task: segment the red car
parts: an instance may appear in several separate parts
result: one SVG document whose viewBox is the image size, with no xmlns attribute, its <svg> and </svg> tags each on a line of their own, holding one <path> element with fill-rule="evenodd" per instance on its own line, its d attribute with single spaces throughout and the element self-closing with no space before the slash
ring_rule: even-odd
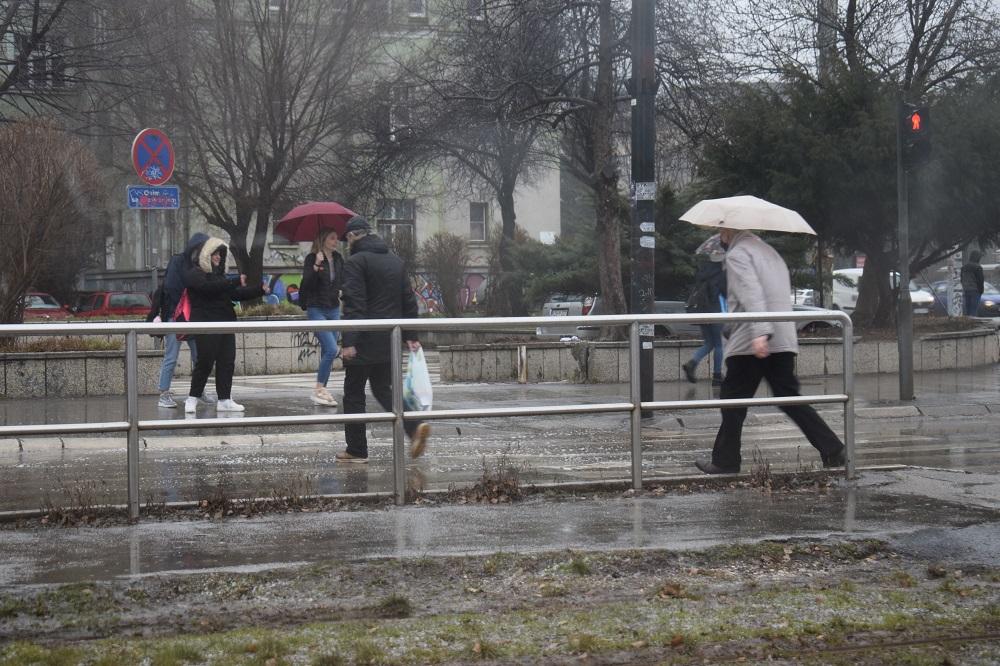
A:
<svg viewBox="0 0 1000 666">
<path fill-rule="evenodd" d="M 82 295 L 77 301 L 74 313 L 76 317 L 99 318 L 114 316 L 132 316 L 143 319 L 150 311 L 152 306 L 150 297 L 146 293 L 140 292 L 105 291 Z"/>
<path fill-rule="evenodd" d="M 69 316 L 69 310 L 58 302 L 54 297 L 47 293 L 41 292 L 30 292 L 25 296 L 24 319 L 40 319 L 63 318 Z"/>
</svg>

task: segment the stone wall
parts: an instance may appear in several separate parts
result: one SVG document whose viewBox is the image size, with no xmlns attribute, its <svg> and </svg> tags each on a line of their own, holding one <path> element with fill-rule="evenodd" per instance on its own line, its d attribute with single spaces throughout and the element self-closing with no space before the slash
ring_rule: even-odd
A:
<svg viewBox="0 0 1000 666">
<path fill-rule="evenodd" d="M 78 397 L 124 394 L 125 378 L 125 362 L 124 351 L 105 352 L 64 352 L 0 354 L 0 385 L 3 389 L 3 396 L 9 398 Z M 139 390 L 141 394 L 156 394 L 162 352 L 140 351 L 138 361 Z"/>
<path fill-rule="evenodd" d="M 520 375 L 528 382 L 564 381 L 602 383 L 627 382 L 629 377 L 629 352 L 626 342 L 574 342 L 570 343 L 538 343 L 448 346 L 439 347 L 441 381 L 517 381 Z M 1000 338 L 995 330 L 983 329 L 958 333 L 926 335 L 914 341 L 914 369 L 918 371 L 991 365 L 1000 362 Z M 838 375 L 842 373 L 843 355 L 841 339 L 801 339 L 797 366 L 800 376 Z M 854 345 L 854 371 L 858 374 L 898 372 L 897 341 L 866 341 L 858 338 Z M 683 378 L 681 366 L 701 344 L 693 340 L 657 341 L 654 346 L 654 381 L 677 381 Z M 701 377 L 707 378 L 711 369 L 706 360 L 698 368 Z"/>
</svg>

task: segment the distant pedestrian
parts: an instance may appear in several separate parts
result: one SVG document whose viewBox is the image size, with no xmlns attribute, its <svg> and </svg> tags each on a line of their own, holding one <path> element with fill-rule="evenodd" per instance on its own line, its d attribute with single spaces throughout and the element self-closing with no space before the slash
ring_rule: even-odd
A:
<svg viewBox="0 0 1000 666">
<path fill-rule="evenodd" d="M 345 235 L 351 253 L 345 262 L 342 298 L 343 320 L 417 318 L 418 308 L 402 259 L 390 252 L 384 241 L 372 232 L 365 218 L 354 217 L 347 224 Z M 365 387 L 368 382 L 375 398 L 386 411 L 392 411 L 391 355 L 401 353 L 401 349 L 392 349 L 390 331 L 346 331 L 343 336 L 342 356 L 345 366 L 344 395 L 344 414 L 365 413 Z M 345 423 L 346 451 L 337 454 L 336 459 L 343 462 L 367 462 L 368 453 L 365 423 Z M 404 427 L 411 440 L 410 455 L 415 458 L 424 452 L 430 432 L 430 424 L 405 418 Z M 403 337 L 411 351 L 419 350 L 421 345 L 415 333 L 403 330 Z"/>
<path fill-rule="evenodd" d="M 187 244 L 185 251 L 172 256 L 165 271 L 164 278 L 159 290 L 158 306 L 153 309 L 154 316 L 152 320 L 157 323 L 173 321 L 174 314 L 184 289 L 184 272 L 190 265 L 189 255 L 193 249 L 208 240 L 209 236 L 203 233 L 194 233 Z M 160 396 L 157 405 L 162 408 L 175 408 L 177 403 L 170 389 L 180 349 L 181 343 L 175 334 L 166 334 L 164 338 L 164 354 L 160 369 L 159 386 Z M 193 336 L 188 336 L 186 340 L 190 353 L 192 368 L 195 364 L 197 359 L 197 348 Z"/>
<path fill-rule="evenodd" d="M 972 317 L 977 316 L 981 297 L 984 292 L 984 276 L 983 269 L 980 263 L 981 253 L 977 250 L 973 250 L 969 256 L 969 261 L 962 266 L 960 273 L 960 278 L 963 291 L 964 311 L 965 316 Z"/>
<path fill-rule="evenodd" d="M 696 275 L 695 286 L 686 311 L 698 313 L 718 313 L 724 310 L 726 287 L 726 279 L 722 262 L 725 256 L 721 253 L 699 254 L 699 264 Z M 722 324 L 700 324 L 703 345 L 695 351 L 692 357 L 682 368 L 688 381 L 695 384 L 697 368 L 702 359 L 711 353 L 713 366 L 712 375 L 712 386 L 720 386 L 722 382 L 723 345 L 722 340 Z"/>
<path fill-rule="evenodd" d="M 315 240 L 311 252 L 305 257 L 301 286 L 298 292 L 299 306 L 306 310 L 308 320 L 315 321 L 331 321 L 340 319 L 340 292 L 343 284 L 344 260 L 338 249 L 338 233 L 332 229 L 323 229 Z M 327 389 L 327 385 L 334 361 L 338 354 L 336 332 L 328 330 L 314 332 L 321 346 L 321 355 L 314 389 L 310 400 L 315 404 L 325 406 L 336 406 L 337 402 Z"/>
<path fill-rule="evenodd" d="M 235 279 L 227 278 L 225 270 L 228 248 L 220 238 L 209 238 L 192 249 L 189 255 L 190 264 L 184 273 L 184 282 L 191 303 L 191 322 L 237 321 L 233 302 L 258 298 L 269 292 L 269 288 L 262 285 L 247 287 L 245 274 Z M 200 334 L 195 336 L 198 356 L 192 375 L 189 394 L 185 402 L 185 413 L 194 413 L 208 379 L 214 368 L 219 412 L 243 412 L 244 407 L 232 400 L 231 393 L 235 365 L 236 345 L 234 333 Z"/>
<path fill-rule="evenodd" d="M 726 371 L 720 393 L 720 399 L 753 398 L 762 379 L 766 379 L 775 397 L 799 396 L 799 383 L 793 369 L 799 346 L 794 322 L 748 322 L 730 325 L 725 349 Z M 791 287 L 788 269 L 780 254 L 750 231 L 723 229 L 719 234 L 726 251 L 724 263 L 727 281 L 727 302 L 729 312 L 768 312 L 789 311 L 791 301 Z M 738 473 L 741 465 L 741 436 L 747 408 L 723 408 L 721 425 L 715 441 L 711 461 L 697 461 L 696 466 L 707 474 Z M 821 455 L 823 466 L 827 468 L 842 466 L 846 463 L 846 447 L 809 404 L 780 407 L 796 424 Z"/>
</svg>

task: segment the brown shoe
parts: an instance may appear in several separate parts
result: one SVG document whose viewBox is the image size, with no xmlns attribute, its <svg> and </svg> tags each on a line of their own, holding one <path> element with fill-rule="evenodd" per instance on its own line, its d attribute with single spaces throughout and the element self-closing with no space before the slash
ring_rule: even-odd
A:
<svg viewBox="0 0 1000 666">
<path fill-rule="evenodd" d="M 345 451 L 336 454 L 335 458 L 337 462 L 352 463 L 367 463 L 368 461 L 367 457 L 355 456 Z"/>
<path fill-rule="evenodd" d="M 424 453 L 431 428 L 429 424 L 425 422 L 418 425 L 411 441 L 410 454 L 412 458 L 418 458 Z"/>
</svg>

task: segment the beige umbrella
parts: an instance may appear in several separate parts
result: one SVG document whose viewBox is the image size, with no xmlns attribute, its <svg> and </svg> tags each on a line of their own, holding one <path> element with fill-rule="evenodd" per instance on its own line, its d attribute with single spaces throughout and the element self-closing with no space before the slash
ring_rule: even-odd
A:
<svg viewBox="0 0 1000 666">
<path fill-rule="evenodd" d="M 793 233 L 817 234 L 797 212 L 752 196 L 736 196 L 726 198 L 702 200 L 682 215 L 679 219 L 696 225 L 718 229 L 779 231 Z"/>
</svg>

